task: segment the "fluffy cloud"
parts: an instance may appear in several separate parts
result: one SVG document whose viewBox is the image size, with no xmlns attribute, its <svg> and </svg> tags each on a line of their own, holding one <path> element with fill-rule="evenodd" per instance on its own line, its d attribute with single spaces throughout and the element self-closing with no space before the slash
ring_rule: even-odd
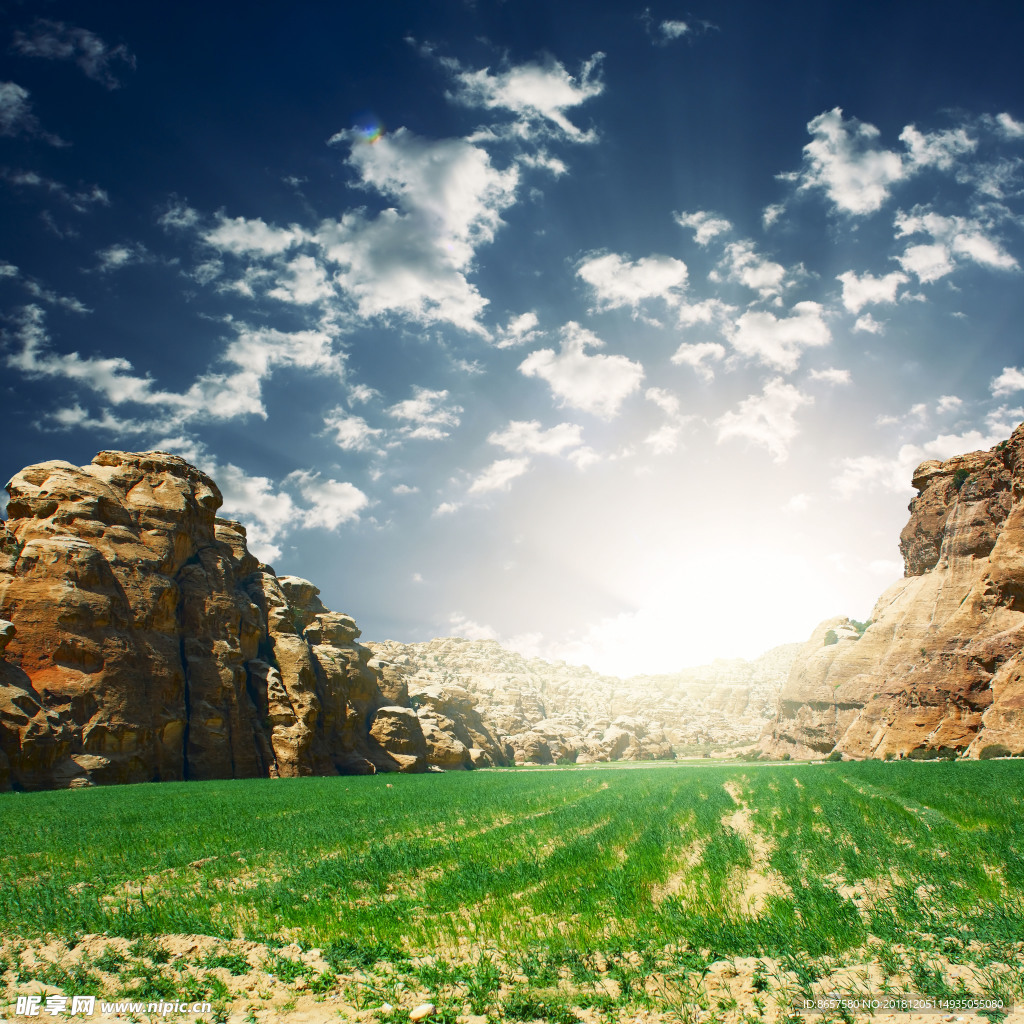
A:
<svg viewBox="0 0 1024 1024">
<path fill-rule="evenodd" d="M 727 245 L 724 257 L 720 265 L 725 271 L 728 278 L 754 290 L 763 298 L 779 294 L 783 287 L 786 274 L 785 267 L 757 253 L 754 243 L 746 240 Z"/>
<path fill-rule="evenodd" d="M 663 20 L 658 27 L 658 32 L 664 39 L 669 40 L 680 38 L 692 31 L 690 27 L 686 22 L 678 20 Z"/>
<path fill-rule="evenodd" d="M 344 523 L 359 519 L 359 512 L 369 504 L 369 500 L 365 494 L 351 483 L 337 481 L 333 479 L 322 480 L 319 473 L 308 471 L 295 471 L 285 479 L 295 484 L 310 506 L 302 511 L 303 524 L 307 527 L 322 527 L 331 530 Z"/>
<path fill-rule="evenodd" d="M 883 334 L 885 329 L 884 323 L 877 320 L 869 313 L 860 316 L 855 322 L 854 327 L 854 331 L 876 334 Z"/>
<path fill-rule="evenodd" d="M 527 344 L 535 340 L 540 335 L 537 329 L 539 323 L 538 316 L 531 311 L 511 318 L 506 326 L 499 331 L 495 344 L 497 348 L 507 348 Z"/>
<path fill-rule="evenodd" d="M 691 366 L 703 380 L 710 381 L 714 379 L 714 370 L 708 363 L 721 361 L 726 356 L 726 348 L 719 343 L 709 342 L 693 344 L 682 344 L 670 359 L 674 364 Z"/>
<path fill-rule="evenodd" d="M 364 418 L 347 413 L 342 407 L 336 407 L 328 412 L 324 419 L 325 431 L 334 435 L 335 442 L 341 450 L 352 451 L 364 450 L 372 446 L 374 439 L 384 432 L 379 429 L 371 428 Z"/>
<path fill-rule="evenodd" d="M 745 439 L 768 449 L 776 463 L 788 459 L 788 446 L 800 431 L 794 415 L 801 406 L 813 404 L 814 399 L 777 377 L 766 383 L 761 395 L 751 395 L 741 402 L 737 410 L 728 412 L 716 421 L 718 443 L 734 438 Z"/>
<path fill-rule="evenodd" d="M 705 246 L 717 236 L 732 229 L 731 223 L 727 220 L 716 216 L 706 211 L 697 211 L 688 214 L 680 213 L 675 213 L 675 220 L 680 226 L 693 229 L 695 233 L 695 240 L 700 246 Z"/>
<path fill-rule="evenodd" d="M 877 278 L 868 273 L 859 277 L 852 271 L 847 271 L 836 278 L 843 283 L 843 304 L 849 312 L 856 314 L 867 304 L 890 304 L 896 302 L 896 293 L 900 285 L 907 282 L 909 278 L 903 273 L 893 272 Z"/>
<path fill-rule="evenodd" d="M 662 410 L 666 417 L 666 423 L 644 438 L 644 443 L 648 445 L 654 454 L 671 454 L 678 446 L 682 427 L 694 417 L 682 414 L 678 397 L 665 389 L 652 386 L 645 393 L 645 398 Z"/>
<path fill-rule="evenodd" d="M 139 243 L 132 244 L 116 244 L 97 252 L 97 270 L 102 273 L 120 269 L 128 265 L 147 261 L 150 255 L 143 244 Z"/>
<path fill-rule="evenodd" d="M 163 449 L 181 454 L 197 464 L 216 480 L 224 499 L 220 514 L 241 520 L 246 526 L 248 547 L 259 559 L 268 562 L 281 557 L 282 551 L 278 543 L 281 537 L 300 520 L 301 515 L 290 495 L 286 491 L 276 489 L 269 478 L 261 476 L 248 476 L 242 469 L 231 463 L 218 465 L 215 460 L 198 456 L 195 451 L 182 450 L 181 444 L 164 439 L 159 446 Z"/>
<path fill-rule="evenodd" d="M 914 274 L 922 284 L 937 280 L 952 272 L 954 266 L 947 247 L 941 244 L 921 244 L 908 247 L 897 260 L 904 269 Z"/>
<path fill-rule="evenodd" d="M 877 211 L 889 196 L 892 185 L 906 175 L 901 156 L 878 146 L 879 129 L 855 119 L 844 120 L 841 108 L 837 107 L 812 119 L 806 127 L 814 139 L 804 147 L 804 169 L 797 175 L 800 190 L 822 189 L 840 211 L 852 214 L 865 214 Z"/>
<path fill-rule="evenodd" d="M 923 234 L 931 236 L 935 244 L 910 246 L 899 259 L 904 268 L 913 271 L 923 284 L 949 274 L 954 267 L 953 256 L 993 269 L 1004 270 L 1019 270 L 1018 261 L 1004 250 L 988 233 L 988 226 L 976 219 L 957 216 L 943 216 L 923 207 L 916 207 L 908 214 L 900 210 L 895 219 L 897 238 Z"/>
<path fill-rule="evenodd" d="M 949 170 L 959 156 L 974 152 L 978 145 L 977 140 L 970 138 L 963 128 L 926 134 L 921 133 L 912 124 L 904 128 L 899 137 L 903 141 L 909 152 L 908 161 L 912 169 L 934 166 L 941 170 Z"/>
<path fill-rule="evenodd" d="M 295 257 L 283 267 L 276 286 L 268 292 L 269 297 L 299 305 L 307 305 L 331 298 L 334 294 L 334 289 L 325 272 L 312 256 L 302 255 Z"/>
<path fill-rule="evenodd" d="M 988 450 L 1006 437 L 1002 424 L 988 424 L 991 432 L 986 435 L 975 429 L 956 435 L 951 434 L 941 435 L 921 444 L 902 445 L 895 457 L 869 455 L 843 459 L 840 473 L 832 483 L 842 497 L 855 498 L 870 490 L 880 490 L 898 493 L 912 492 L 911 478 L 914 470 L 921 462 L 932 459 L 945 460 L 955 455 L 977 450 Z"/>
<path fill-rule="evenodd" d="M 546 381 L 562 405 L 577 408 L 609 420 L 617 415 L 623 401 L 639 388 L 645 372 L 640 364 L 620 355 L 588 354 L 586 349 L 603 347 L 604 343 L 595 335 L 573 321 L 563 327 L 560 351 L 542 349 L 534 352 L 520 364 L 519 369 L 525 376 L 538 377 Z"/>
<path fill-rule="evenodd" d="M 994 397 L 1004 396 L 1024 389 L 1024 371 L 1016 367 L 1005 367 L 1000 375 L 991 382 L 991 391 Z"/>
<path fill-rule="evenodd" d="M 268 226 L 261 218 L 248 219 L 240 216 L 230 219 L 221 214 L 218 226 L 204 233 L 203 240 L 215 249 L 237 255 L 254 254 L 268 255 L 281 253 L 304 240 L 306 235 L 300 228 L 294 225 L 286 229 Z M 174 221 L 168 221 L 172 215 L 169 210 L 160 221 L 173 226 L 186 226 L 179 215 Z"/>
<path fill-rule="evenodd" d="M 804 348 L 826 346 L 831 341 L 831 332 L 822 317 L 822 306 L 815 302 L 806 301 L 795 304 L 791 316 L 778 318 L 768 311 L 748 311 L 739 318 L 729 339 L 736 351 L 769 366 L 788 372 L 795 371 Z"/>
<path fill-rule="evenodd" d="M 35 22 L 29 32 L 17 31 L 14 36 L 14 50 L 22 55 L 57 60 L 73 60 L 88 77 L 101 83 L 109 89 L 116 89 L 121 84 L 110 69 L 111 62 L 118 61 L 134 69 L 135 57 L 123 44 L 111 48 L 99 37 L 89 30 L 68 25 L 62 22 L 40 19 Z"/>
<path fill-rule="evenodd" d="M 448 390 L 432 390 L 414 385 L 412 398 L 404 400 L 392 406 L 386 411 L 394 418 L 407 421 L 407 426 L 402 428 L 403 433 L 410 439 L 439 440 L 448 437 L 450 432 L 445 428 L 459 426 L 463 408 L 457 405 L 445 406 L 448 396 Z"/>
<path fill-rule="evenodd" d="M 467 279 L 477 247 L 492 240 L 501 222 L 500 212 L 513 201 L 519 176 L 516 167 L 498 171 L 484 150 L 462 139 L 427 141 L 402 128 L 371 143 L 352 132 L 341 132 L 330 141 L 351 143 L 348 163 L 359 172 L 362 185 L 397 204 L 371 217 L 363 211 L 349 211 L 338 221 L 324 221 L 316 237 L 328 261 L 339 266 L 337 281 L 355 300 L 359 314 L 368 318 L 395 310 L 423 323 L 446 321 L 473 333 L 488 334 L 476 320 L 487 302 Z"/>
<path fill-rule="evenodd" d="M 550 59 L 546 64 L 528 63 L 493 73 L 488 68 L 472 71 L 461 69 L 457 62 L 449 60 L 444 62 L 454 73 L 456 87 L 451 97 L 464 105 L 511 112 L 516 118 L 520 135 L 542 134 L 554 127 L 560 135 L 577 142 L 592 141 L 595 137 L 592 132 L 584 133 L 565 116 L 567 111 L 600 94 L 604 88 L 599 71 L 603 54 L 596 53 L 582 65 L 579 76 L 572 77 L 561 63 Z"/>
<path fill-rule="evenodd" d="M 474 480 L 468 490 L 468 494 L 479 494 L 499 490 L 508 490 L 512 480 L 524 474 L 530 466 L 530 459 L 525 458 L 511 458 L 496 460 L 478 477 Z"/>
<path fill-rule="evenodd" d="M 839 369 L 830 367 L 820 370 L 812 370 L 809 375 L 809 380 L 820 381 L 836 385 L 843 385 L 851 383 L 851 375 L 849 369 Z"/>
<path fill-rule="evenodd" d="M 504 430 L 491 433 L 488 437 L 489 443 L 497 445 L 514 454 L 542 454 L 559 455 L 568 449 L 577 448 L 582 444 L 582 428 L 578 425 L 567 423 L 561 423 L 547 430 L 542 429 L 538 420 L 529 421 L 510 421 Z"/>
<path fill-rule="evenodd" d="M 628 306 L 636 310 L 642 301 L 660 297 L 671 306 L 679 303 L 686 286 L 688 272 L 685 262 L 666 256 L 649 256 L 632 262 L 616 254 L 608 253 L 588 257 L 577 267 L 577 274 L 594 289 L 599 311 Z"/>
</svg>

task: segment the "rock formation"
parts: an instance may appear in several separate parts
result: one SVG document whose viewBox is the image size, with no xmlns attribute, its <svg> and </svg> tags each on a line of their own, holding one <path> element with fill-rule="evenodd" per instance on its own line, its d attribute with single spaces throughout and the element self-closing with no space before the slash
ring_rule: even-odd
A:
<svg viewBox="0 0 1024 1024">
<path fill-rule="evenodd" d="M 919 494 L 910 502 L 910 520 L 900 536 L 906 576 L 880 596 L 863 636 L 843 618 L 820 623 L 795 662 L 761 745 L 771 754 L 818 755 L 836 750 L 853 757 L 904 757 L 916 751 L 978 755 L 989 744 L 1003 744 L 1015 753 L 1024 752 L 1024 424 L 994 449 L 921 464 L 912 477 Z M 836 642 L 825 644 L 829 628 L 836 634 Z"/>
<path fill-rule="evenodd" d="M 426 769 L 431 746 L 402 686 L 387 680 L 350 617 L 326 610 L 311 582 L 278 576 L 247 551 L 243 526 L 215 516 L 222 499 L 214 481 L 182 459 L 162 453 L 102 452 L 85 468 L 58 461 L 27 467 L 10 481 L 9 519 L 0 532 L 0 765 L 0 788 L 36 789 L 88 784 Z M 492 735 L 467 733 L 478 752 L 476 760 L 505 763 L 505 750 Z"/>
<path fill-rule="evenodd" d="M 465 694 L 497 732 L 505 735 L 517 763 L 540 763 L 663 759 L 675 757 L 677 747 L 750 744 L 759 737 L 773 711 L 778 694 L 799 644 L 782 646 L 752 662 L 735 659 L 674 674 L 623 679 L 599 675 L 588 668 L 526 657 L 502 647 L 495 641 L 448 638 L 410 644 L 388 641 L 368 645 L 402 677 L 412 700 L 452 700 L 443 694 Z"/>
</svg>

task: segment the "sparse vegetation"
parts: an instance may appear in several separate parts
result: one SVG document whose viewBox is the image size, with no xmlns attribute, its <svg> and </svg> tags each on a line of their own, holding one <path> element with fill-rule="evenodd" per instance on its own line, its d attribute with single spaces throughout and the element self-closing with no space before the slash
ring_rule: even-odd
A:
<svg viewBox="0 0 1024 1024">
<path fill-rule="evenodd" d="M 837 644 L 839 640 L 838 634 L 832 629 L 828 629 L 824 636 L 824 646 L 829 646 Z"/>
<path fill-rule="evenodd" d="M 959 468 L 953 473 L 952 482 L 954 489 L 958 492 L 960 491 L 964 484 L 969 478 L 970 474 L 968 470 L 964 468 Z"/>
<path fill-rule="evenodd" d="M 1009 747 L 1001 743 L 986 744 L 979 753 L 979 759 L 986 760 L 996 758 L 1010 757 L 1012 753 Z"/>
</svg>

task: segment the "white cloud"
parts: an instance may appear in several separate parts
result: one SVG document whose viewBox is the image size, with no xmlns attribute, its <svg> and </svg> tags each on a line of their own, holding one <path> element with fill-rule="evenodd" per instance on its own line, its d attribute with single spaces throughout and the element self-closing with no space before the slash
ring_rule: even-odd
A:
<svg viewBox="0 0 1024 1024">
<path fill-rule="evenodd" d="M 945 460 L 956 455 L 978 450 L 988 450 L 1006 437 L 1002 424 L 990 425 L 991 433 L 987 436 L 975 429 L 956 435 L 952 434 L 940 435 L 922 444 L 907 444 L 902 446 L 895 457 L 869 455 L 842 459 L 842 472 L 833 480 L 833 485 L 842 497 L 855 498 L 870 490 L 882 490 L 897 493 L 907 493 L 913 490 L 911 481 L 914 469 L 922 462 L 930 459 Z"/>
<path fill-rule="evenodd" d="M 449 616 L 450 630 L 449 635 L 473 641 L 478 640 L 499 640 L 497 632 L 488 625 L 482 625 L 470 619 L 458 611 Z"/>
<path fill-rule="evenodd" d="M 758 359 L 761 363 L 788 372 L 795 370 L 804 349 L 828 345 L 832 335 L 822 316 L 822 306 L 815 302 L 806 301 L 794 304 L 791 317 L 776 318 L 771 312 L 748 311 L 739 318 L 729 339 L 736 351 L 746 356 Z"/>
<path fill-rule="evenodd" d="M 993 379 L 990 386 L 993 396 L 998 397 L 1024 390 L 1024 371 L 1016 367 L 1005 367 L 1000 375 Z"/>
<path fill-rule="evenodd" d="M 758 292 L 763 299 L 779 293 L 783 287 L 786 271 L 783 266 L 757 253 L 754 243 L 748 240 L 744 240 L 727 245 L 721 265 L 725 270 L 729 279 L 740 283 Z"/>
<path fill-rule="evenodd" d="M 578 425 L 567 423 L 561 423 L 547 430 L 542 429 L 538 420 L 530 421 L 510 421 L 504 430 L 491 433 L 487 438 L 490 443 L 497 445 L 514 454 L 539 454 L 560 455 L 568 449 L 577 448 L 582 444 L 582 428 Z"/>
<path fill-rule="evenodd" d="M 135 69 L 135 57 L 123 44 L 111 48 L 99 37 L 89 30 L 68 25 L 62 22 L 40 19 L 33 24 L 30 33 L 15 31 L 13 49 L 21 55 L 60 60 L 73 60 L 89 78 L 99 81 L 109 89 L 116 89 L 121 84 L 109 68 L 115 59 Z"/>
<path fill-rule="evenodd" d="M 496 460 L 475 479 L 468 490 L 468 494 L 476 494 L 485 493 L 497 490 L 508 490 L 512 481 L 526 472 L 530 464 L 529 458 L 522 457 Z"/>
<path fill-rule="evenodd" d="M 327 413 L 324 420 L 325 430 L 334 434 L 334 441 L 342 450 L 355 451 L 365 450 L 371 446 L 374 439 L 384 432 L 380 429 L 371 428 L 362 417 L 349 414 L 342 407 L 336 407 Z"/>
<path fill-rule="evenodd" d="M 651 386 L 645 393 L 645 398 L 660 408 L 667 418 L 667 422 L 644 438 L 644 443 L 650 447 L 654 454 L 670 454 L 677 449 L 682 426 L 694 417 L 682 414 L 678 397 L 665 389 Z"/>
<path fill-rule="evenodd" d="M 15 136 L 23 133 L 39 137 L 53 146 L 64 146 L 68 145 L 62 139 L 43 130 L 38 120 L 32 112 L 28 90 L 13 82 L 0 82 L 0 136 Z"/>
<path fill-rule="evenodd" d="M 333 479 L 322 480 L 318 472 L 298 470 L 288 475 L 287 480 L 296 484 L 304 498 L 312 505 L 302 511 L 302 522 L 307 527 L 323 527 L 331 531 L 343 523 L 358 520 L 360 511 L 368 506 L 369 500 L 363 492 L 349 482 L 340 482 Z"/>
<path fill-rule="evenodd" d="M 334 289 L 325 272 L 311 255 L 299 255 L 284 265 L 277 286 L 268 292 L 269 297 L 300 305 L 306 305 L 331 298 L 334 294 Z"/>
<path fill-rule="evenodd" d="M 912 246 L 898 259 L 905 268 L 913 269 L 923 283 L 944 276 L 954 268 L 951 256 L 958 256 L 992 269 L 1019 270 L 1019 263 L 987 234 L 986 226 L 978 220 L 959 216 L 943 216 L 918 205 L 909 214 L 899 211 L 895 219 L 897 238 L 921 234 L 930 235 L 936 244 Z"/>
<path fill-rule="evenodd" d="M 875 126 L 852 119 L 844 120 L 841 108 L 837 107 L 812 119 L 806 127 L 814 139 L 804 147 L 804 168 L 798 175 L 799 190 L 822 189 L 841 212 L 860 215 L 877 211 L 889 196 L 891 185 L 902 179 L 906 174 L 901 155 L 878 146 L 879 131 Z"/>
<path fill-rule="evenodd" d="M 33 305 L 24 308 L 18 333 L 22 348 L 8 353 L 7 364 L 31 377 L 61 378 L 88 388 L 115 406 L 130 403 L 159 408 L 167 423 L 187 421 L 193 419 L 224 420 L 252 415 L 267 416 L 261 400 L 262 381 L 280 367 L 290 366 L 343 377 L 345 372 L 344 355 L 335 352 L 332 336 L 322 331 L 285 332 L 268 328 L 250 328 L 243 324 L 232 324 L 237 336 L 228 344 L 221 359 L 228 365 L 228 372 L 208 371 L 197 378 L 184 393 L 155 390 L 152 379 L 133 375 L 131 362 L 121 357 L 81 357 L 77 352 L 57 353 L 51 351 L 41 308 Z M 134 425 L 132 429 L 169 429 L 152 423 Z"/>
<path fill-rule="evenodd" d="M 432 514 L 435 518 L 450 515 L 459 510 L 462 506 L 460 502 L 443 502 L 434 509 Z"/>
<path fill-rule="evenodd" d="M 764 208 L 762 215 L 762 227 L 766 230 L 776 223 L 781 216 L 785 211 L 785 204 L 772 204 Z"/>
<path fill-rule="evenodd" d="M 810 380 L 822 381 L 828 383 L 836 385 L 843 385 L 851 383 L 851 375 L 849 369 L 826 368 L 821 370 L 812 370 L 809 375 Z"/>
<path fill-rule="evenodd" d="M 32 170 L 14 170 L 0 167 L 0 178 L 17 187 L 40 188 L 66 202 L 75 212 L 84 213 L 95 205 L 110 206 L 109 197 L 105 190 L 96 185 L 88 186 L 73 191 L 60 182 L 43 176 Z M 2 120 L 2 110 L 0 110 L 0 120 Z"/>
<path fill-rule="evenodd" d="M 604 87 L 598 71 L 604 54 L 596 53 L 584 63 L 577 77 L 571 76 L 560 62 L 550 60 L 544 64 L 530 63 L 510 67 L 493 75 L 489 68 L 473 71 L 462 70 L 456 61 L 444 61 L 446 65 L 455 71 L 456 90 L 450 96 L 465 105 L 509 112 L 516 116 L 520 134 L 527 135 L 545 134 L 554 126 L 562 136 L 577 142 L 592 141 L 595 137 L 592 132 L 584 133 L 568 119 L 565 112 L 602 93 Z"/>
<path fill-rule="evenodd" d="M 673 40 L 690 33 L 692 30 L 686 22 L 679 20 L 664 20 L 658 25 L 658 30 L 662 37 L 668 40 Z"/>
<path fill-rule="evenodd" d="M 745 439 L 768 449 L 776 463 L 788 459 L 788 446 L 799 432 L 794 413 L 802 406 L 813 404 L 813 398 L 800 392 L 797 388 L 777 377 L 767 381 L 761 395 L 750 395 L 740 403 L 737 410 L 728 412 L 714 422 L 718 429 L 717 443 L 734 438 Z"/>
<path fill-rule="evenodd" d="M 182 200 L 174 199 L 157 219 L 157 223 L 166 228 L 183 230 L 193 228 L 199 222 L 199 213 Z"/>
<path fill-rule="evenodd" d="M 724 324 L 737 312 L 735 307 L 716 298 L 709 298 L 690 304 L 684 302 L 679 307 L 677 313 L 677 321 L 679 326 L 686 327 L 698 324 Z"/>
<path fill-rule="evenodd" d="M 869 272 L 859 277 L 852 271 L 846 271 L 836 278 L 843 283 L 843 304 L 850 313 L 858 314 L 865 305 L 874 304 L 890 304 L 896 302 L 896 293 L 900 285 L 906 283 L 909 279 L 905 274 L 895 271 L 880 277 L 874 277 Z"/>
<path fill-rule="evenodd" d="M 474 333 L 488 335 L 477 320 L 487 302 L 467 279 L 478 246 L 490 242 L 501 223 L 500 212 L 514 200 L 519 175 L 515 165 L 502 172 L 494 168 L 486 151 L 462 139 L 425 140 L 402 128 L 371 143 L 351 132 L 338 133 L 331 141 L 351 143 L 348 164 L 359 172 L 362 185 L 397 203 L 372 217 L 360 210 L 346 212 L 339 221 L 323 221 L 316 237 L 328 261 L 339 266 L 337 282 L 354 298 L 360 316 L 373 317 L 394 310 L 422 323 L 445 321 Z"/>
<path fill-rule="evenodd" d="M 445 406 L 449 394 L 447 390 L 435 390 L 414 386 L 412 398 L 396 403 L 387 410 L 388 414 L 394 418 L 408 421 L 408 425 L 402 428 L 404 435 L 412 439 L 438 440 L 448 437 L 450 432 L 444 428 L 459 426 L 463 408 L 457 405 Z"/>
<path fill-rule="evenodd" d="M 1024 138 L 1024 124 L 1017 121 L 1008 113 L 1004 113 L 997 114 L 995 119 L 999 132 L 1007 139 L 1015 140 Z"/>
<path fill-rule="evenodd" d="M 807 510 L 813 502 L 812 497 L 802 492 L 794 495 L 788 500 L 784 506 L 784 510 L 795 513 L 801 513 Z"/>
<path fill-rule="evenodd" d="M 720 361 L 726 356 L 726 348 L 722 345 L 713 341 L 693 344 L 681 344 L 670 360 L 677 365 L 687 365 L 692 367 L 703 380 L 708 381 L 713 380 L 715 375 L 713 368 L 707 364 Z"/>
<path fill-rule="evenodd" d="M 218 226 L 205 232 L 202 237 L 207 244 L 223 252 L 228 252 L 236 255 L 255 254 L 269 255 L 281 253 L 305 240 L 306 234 L 296 224 L 286 229 L 269 226 L 260 218 L 246 218 L 241 216 L 230 219 L 220 214 Z M 173 226 L 187 226 L 183 221 L 188 217 L 180 212 L 174 215 L 169 210 L 161 219 L 161 223 Z"/>
<path fill-rule="evenodd" d="M 404 484 L 400 484 L 392 487 L 392 492 L 397 495 L 402 496 L 419 492 L 419 488 L 416 486 L 412 486 Z"/>
<path fill-rule="evenodd" d="M 963 128 L 925 134 L 921 133 L 914 125 L 909 125 L 904 128 L 899 137 L 909 150 L 908 160 L 912 168 L 935 166 L 941 170 L 949 170 L 959 156 L 973 152 L 977 147 L 977 141 L 969 137 Z"/>
<path fill-rule="evenodd" d="M 700 246 L 705 246 L 717 236 L 732 229 L 732 225 L 728 220 L 716 216 L 707 211 L 696 211 L 692 213 L 675 213 L 675 220 L 681 226 L 693 229 L 695 233 L 695 240 Z"/>
<path fill-rule="evenodd" d="M 862 332 L 876 334 L 880 334 L 884 333 L 885 327 L 884 323 L 877 320 L 869 313 L 861 315 L 855 322 L 854 327 L 854 332 Z"/>
<path fill-rule="evenodd" d="M 600 255 L 593 255 L 581 262 L 576 273 L 594 289 L 598 311 L 628 306 L 637 309 L 640 303 L 647 299 L 662 298 L 669 306 L 678 305 L 686 286 L 688 271 L 685 263 L 672 257 L 654 255 L 632 262 L 616 254 L 608 253 Z"/>
<path fill-rule="evenodd" d="M 276 542 L 302 517 L 291 496 L 284 491 L 275 489 L 271 480 L 262 476 L 249 476 L 235 464 L 218 465 L 215 460 L 203 457 L 195 451 L 182 451 L 178 444 L 164 440 L 160 445 L 164 450 L 175 451 L 197 464 L 215 480 L 225 500 L 219 514 L 229 518 L 239 518 L 247 527 L 247 546 L 261 560 L 269 562 L 280 557 L 283 552 Z"/>
<path fill-rule="evenodd" d="M 948 248 L 942 244 L 922 245 L 908 246 L 901 256 L 895 257 L 904 269 L 916 275 L 920 283 L 929 283 L 949 274 L 954 270 L 954 264 L 950 257 Z"/>
<path fill-rule="evenodd" d="M 564 405 L 580 409 L 605 419 L 611 419 L 617 415 L 623 401 L 639 388 L 644 376 L 643 366 L 621 355 L 587 354 L 587 348 L 601 348 L 605 344 L 596 336 L 573 321 L 563 326 L 560 352 L 545 348 L 535 351 L 520 364 L 519 369 L 524 375 L 544 379 Z"/>
<path fill-rule="evenodd" d="M 96 253 L 98 261 L 96 269 L 101 273 L 105 273 L 122 268 L 131 264 L 143 262 L 149 260 L 149 254 L 144 245 L 140 243 L 132 244 L 115 244 Z"/>
<path fill-rule="evenodd" d="M 530 311 L 517 316 L 511 317 L 507 325 L 499 330 L 495 346 L 499 348 L 507 348 L 527 344 L 535 340 L 541 334 L 536 329 L 539 323 L 538 316 L 534 312 Z"/>
<path fill-rule="evenodd" d="M 937 403 L 936 408 L 937 413 L 942 414 L 960 409 L 963 405 L 963 401 L 958 396 L 952 395 L 941 395 Z"/>
</svg>

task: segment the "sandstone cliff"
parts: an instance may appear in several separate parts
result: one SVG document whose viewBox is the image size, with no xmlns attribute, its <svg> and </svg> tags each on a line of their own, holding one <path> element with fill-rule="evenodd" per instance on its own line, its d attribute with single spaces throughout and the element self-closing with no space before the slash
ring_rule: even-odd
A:
<svg viewBox="0 0 1024 1024">
<path fill-rule="evenodd" d="M 362 644 L 353 619 L 324 608 L 312 583 L 292 577 L 279 577 L 248 552 L 242 525 L 215 517 L 222 500 L 214 481 L 182 459 L 162 453 L 102 452 L 85 468 L 58 461 L 27 467 L 9 482 L 8 520 L 0 533 L 0 679 L 0 788 L 34 789 L 97 783 L 426 770 L 432 749 L 419 718 Z M 494 736 L 474 736 L 478 760 L 504 764 L 507 753 Z"/>
<path fill-rule="evenodd" d="M 820 755 L 834 749 L 853 757 L 907 756 L 913 751 L 954 751 L 976 757 L 987 744 L 1004 744 L 1016 754 L 1024 750 L 1024 424 L 995 449 L 920 464 L 912 479 L 919 493 L 910 503 L 910 520 L 900 536 L 906 576 L 883 594 L 875 606 L 870 627 L 860 637 L 844 618 L 820 623 L 795 662 L 762 745 L 771 754 Z M 837 642 L 825 644 L 828 629 L 837 633 Z"/>
<path fill-rule="evenodd" d="M 799 644 L 782 646 L 754 661 L 724 660 L 675 674 L 624 679 L 599 675 L 586 667 L 525 657 L 502 647 L 495 641 L 447 638 L 409 645 L 392 641 L 368 644 L 377 655 L 403 674 L 410 694 L 460 692 L 468 694 L 495 729 L 506 735 L 516 761 L 540 763 L 662 759 L 675 757 L 676 747 L 749 744 L 759 737 L 773 710 L 780 689 Z"/>
</svg>

